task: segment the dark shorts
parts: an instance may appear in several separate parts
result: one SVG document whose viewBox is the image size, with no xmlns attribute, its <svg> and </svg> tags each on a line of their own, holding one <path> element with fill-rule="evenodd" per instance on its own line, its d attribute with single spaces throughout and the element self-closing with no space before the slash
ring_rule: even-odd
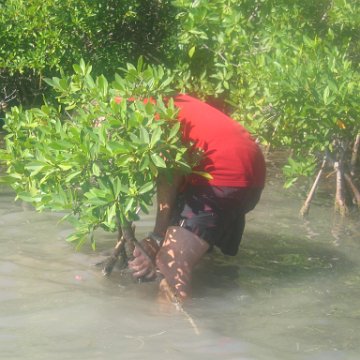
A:
<svg viewBox="0 0 360 360">
<path fill-rule="evenodd" d="M 211 186 L 190 186 L 178 197 L 176 211 L 173 218 L 172 225 L 181 226 L 189 230 L 208 242 L 211 248 L 218 246 L 225 255 L 236 255 L 242 236 L 245 226 L 245 214 L 253 209 L 259 201 L 261 195 L 262 189 L 254 188 L 221 187 Z"/>
</svg>

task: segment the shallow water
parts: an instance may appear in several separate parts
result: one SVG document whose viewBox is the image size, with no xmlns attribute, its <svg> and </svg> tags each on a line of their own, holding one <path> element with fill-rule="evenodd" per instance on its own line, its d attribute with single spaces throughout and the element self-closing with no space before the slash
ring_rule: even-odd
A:
<svg viewBox="0 0 360 360">
<path fill-rule="evenodd" d="M 311 208 L 311 220 L 300 220 L 297 213 L 302 202 L 296 195 L 284 192 L 276 179 L 269 182 L 259 205 L 247 218 L 247 226 L 239 253 L 236 257 L 225 257 L 217 252 L 207 255 L 194 274 L 194 297 L 185 307 L 186 313 L 157 302 L 156 286 L 152 283 L 134 284 L 115 271 L 110 278 L 104 278 L 94 264 L 104 258 L 104 251 L 113 247 L 115 239 L 113 234 L 97 233 L 98 249 L 95 253 L 85 246 L 78 253 L 64 239 L 72 230 L 67 224 L 57 224 L 61 215 L 52 213 L 37 214 L 27 205 L 13 202 L 14 195 L 9 188 L 0 187 L 0 353 L 2 359 L 214 359 L 272 360 L 287 359 L 325 360 L 360 359 L 360 233 L 359 214 L 344 220 L 335 217 L 331 207 L 314 204 Z M 137 236 L 141 239 L 150 229 L 154 217 L 146 216 L 137 225 Z"/>
</svg>

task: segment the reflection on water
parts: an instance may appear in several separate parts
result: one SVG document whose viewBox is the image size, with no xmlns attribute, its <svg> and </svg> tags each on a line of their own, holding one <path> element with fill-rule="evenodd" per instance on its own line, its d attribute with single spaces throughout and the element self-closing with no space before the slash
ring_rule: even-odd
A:
<svg viewBox="0 0 360 360">
<path fill-rule="evenodd" d="M 319 360 L 358 359 L 360 355 L 360 336 L 358 331 L 360 322 L 360 244 L 360 227 L 358 217 L 342 220 L 335 217 L 331 208 L 312 205 L 311 220 L 304 221 L 298 218 L 299 200 L 285 192 L 275 183 L 267 187 L 261 202 L 255 211 L 248 216 L 247 226 L 239 254 L 235 257 L 225 257 L 216 252 L 208 255 L 197 269 L 194 278 L 194 299 L 186 306 L 186 310 L 201 332 L 197 336 L 188 318 L 174 308 L 159 303 L 156 298 L 156 287 L 153 283 L 135 284 L 116 271 L 109 279 L 103 278 L 95 263 L 104 258 L 103 251 L 113 246 L 114 235 L 98 233 L 99 248 L 95 253 L 85 247 L 79 253 L 63 240 L 71 230 L 67 224 L 57 224 L 58 214 L 37 214 L 28 206 L 13 202 L 13 194 L 6 188 L 0 188 L 0 289 L 0 351 L 3 359 L 204 359 L 314 359 Z M 150 215 L 137 224 L 137 234 L 139 238 L 149 231 L 153 219 Z"/>
</svg>

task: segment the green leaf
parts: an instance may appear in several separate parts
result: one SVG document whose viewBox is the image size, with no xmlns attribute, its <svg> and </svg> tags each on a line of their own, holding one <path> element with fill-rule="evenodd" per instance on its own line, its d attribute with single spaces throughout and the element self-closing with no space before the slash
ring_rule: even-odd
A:
<svg viewBox="0 0 360 360">
<path fill-rule="evenodd" d="M 180 122 L 176 122 L 171 129 L 169 135 L 168 140 L 171 140 L 172 139 L 179 133 L 180 127 L 181 126 Z"/>
<path fill-rule="evenodd" d="M 18 198 L 24 201 L 29 202 L 37 202 L 41 200 L 42 199 L 38 196 L 33 196 L 31 193 L 27 192 L 21 192 L 17 194 L 17 198 Z"/>
<path fill-rule="evenodd" d="M 120 144 L 119 142 L 109 141 L 106 145 L 106 146 L 112 154 L 116 155 L 119 154 L 125 154 L 129 153 L 131 149 L 125 144 Z"/>
<path fill-rule="evenodd" d="M 73 168 L 73 166 L 69 164 L 65 164 L 63 163 L 58 165 L 61 170 L 66 171 L 67 171 Z"/>
<path fill-rule="evenodd" d="M 134 208 L 135 198 L 132 197 L 127 200 L 126 205 L 124 210 L 125 214 L 129 212 L 134 212 L 135 210 Z"/>
<path fill-rule="evenodd" d="M 17 181 L 18 179 L 10 175 L 8 176 L 0 176 L 0 185 L 1 183 L 4 184 L 11 184 Z"/>
<path fill-rule="evenodd" d="M 329 86 L 327 86 L 324 91 L 323 94 L 323 101 L 325 105 L 328 105 L 329 102 L 328 102 L 330 91 L 330 90 Z"/>
<path fill-rule="evenodd" d="M 81 171 L 74 171 L 76 172 L 72 172 L 65 178 L 65 182 L 67 183 L 72 181 L 70 180 L 72 180 L 78 176 L 83 172 Z"/>
<path fill-rule="evenodd" d="M 140 187 L 140 188 L 138 192 L 140 195 L 148 192 L 154 190 L 155 184 L 153 182 L 149 182 Z"/>
<path fill-rule="evenodd" d="M 193 170 L 192 173 L 203 177 L 208 180 L 212 180 L 214 178 L 209 173 L 201 171 L 197 171 Z"/>
<path fill-rule="evenodd" d="M 93 198 L 89 198 L 88 201 L 89 204 L 95 206 L 103 206 L 108 204 L 109 202 L 108 200 L 101 198 L 97 198 L 91 197 Z"/>
<path fill-rule="evenodd" d="M 93 163 L 92 167 L 92 171 L 95 176 L 99 177 L 101 174 L 101 172 L 99 166 L 95 163 Z"/>
<path fill-rule="evenodd" d="M 191 58 L 192 58 L 195 52 L 196 48 L 194 45 L 193 48 L 192 46 L 188 52 L 188 56 Z"/>
<path fill-rule="evenodd" d="M 145 110 L 148 115 L 153 115 L 154 113 L 154 104 L 151 103 L 151 101 L 148 101 L 145 105 Z"/>
<path fill-rule="evenodd" d="M 116 216 L 116 204 L 114 204 L 111 206 L 106 210 L 107 222 L 109 225 L 110 226 Z"/>
<path fill-rule="evenodd" d="M 97 78 L 97 84 L 101 92 L 102 96 L 107 96 L 108 92 L 108 82 L 104 75 L 102 75 Z"/>
<path fill-rule="evenodd" d="M 130 133 L 129 136 L 133 144 L 140 145 L 142 145 L 142 142 L 138 136 L 133 133 Z"/>
<path fill-rule="evenodd" d="M 85 74 L 86 72 L 86 65 L 84 59 L 82 59 L 80 60 L 80 64 L 79 68 L 81 69 L 82 74 Z"/>
<path fill-rule="evenodd" d="M 26 169 L 31 172 L 30 176 L 34 176 L 41 172 L 45 167 L 48 167 L 48 164 L 40 161 L 33 161 L 31 162 L 25 166 L 25 170 Z"/>
<path fill-rule="evenodd" d="M 54 88 L 59 88 L 60 86 L 60 79 L 57 77 L 53 77 L 52 79 L 46 78 L 44 78 L 44 81 L 49 85 Z"/>
<path fill-rule="evenodd" d="M 67 91 L 69 87 L 69 86 L 68 82 L 66 78 L 63 78 L 59 80 L 59 88 L 64 91 Z"/>
<path fill-rule="evenodd" d="M 162 131 L 159 125 L 155 130 L 152 135 L 150 144 L 150 148 L 153 148 L 157 142 L 161 139 Z"/>
<path fill-rule="evenodd" d="M 70 141 L 62 140 L 57 140 L 52 142 L 51 141 L 48 145 L 50 149 L 51 148 L 55 150 L 68 150 L 74 147 L 74 146 Z"/>
<path fill-rule="evenodd" d="M 113 186 L 115 198 L 117 198 L 118 197 L 120 193 L 128 194 L 129 190 L 128 186 L 125 185 L 121 183 L 120 179 L 117 176 L 116 178 L 113 182 Z"/>
<path fill-rule="evenodd" d="M 82 72 L 82 71 L 81 67 L 77 64 L 73 64 L 73 68 L 75 73 L 77 74 L 81 74 Z"/>
<path fill-rule="evenodd" d="M 137 67 L 137 71 L 140 73 L 143 69 L 144 62 L 143 60 L 143 56 L 140 56 L 138 60 Z"/>
<path fill-rule="evenodd" d="M 156 166 L 162 168 L 166 168 L 166 164 L 163 158 L 157 154 L 156 153 L 152 153 L 150 156 L 152 160 L 155 165 Z"/>
<path fill-rule="evenodd" d="M 148 131 L 142 126 L 140 126 L 140 140 L 145 143 L 149 143 L 150 140 Z"/>
<path fill-rule="evenodd" d="M 91 75 L 90 76 L 89 74 L 85 76 L 85 81 L 87 85 L 90 89 L 92 89 L 96 86 L 94 80 Z"/>
<path fill-rule="evenodd" d="M 144 154 L 142 158 L 140 163 L 139 170 L 142 171 L 146 170 L 149 166 L 150 162 L 150 159 L 148 155 L 146 154 Z"/>
</svg>

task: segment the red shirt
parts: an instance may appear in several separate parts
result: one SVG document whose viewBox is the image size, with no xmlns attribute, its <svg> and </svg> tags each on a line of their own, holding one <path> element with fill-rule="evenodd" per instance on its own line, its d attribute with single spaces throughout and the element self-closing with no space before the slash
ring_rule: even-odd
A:
<svg viewBox="0 0 360 360">
<path fill-rule="evenodd" d="M 183 140 L 185 143 L 191 141 L 195 147 L 204 150 L 204 157 L 201 163 L 193 170 L 204 171 L 211 175 L 212 179 L 208 180 L 201 176 L 195 174 L 191 174 L 188 180 L 192 185 L 208 184 L 216 186 L 243 187 L 255 187 L 260 188 L 264 187 L 265 177 L 265 163 L 263 155 L 260 149 L 247 131 L 237 122 L 218 110 L 199 100 L 187 95 L 181 94 L 174 98 L 175 105 L 179 108 L 179 120 L 182 124 Z"/>
</svg>

